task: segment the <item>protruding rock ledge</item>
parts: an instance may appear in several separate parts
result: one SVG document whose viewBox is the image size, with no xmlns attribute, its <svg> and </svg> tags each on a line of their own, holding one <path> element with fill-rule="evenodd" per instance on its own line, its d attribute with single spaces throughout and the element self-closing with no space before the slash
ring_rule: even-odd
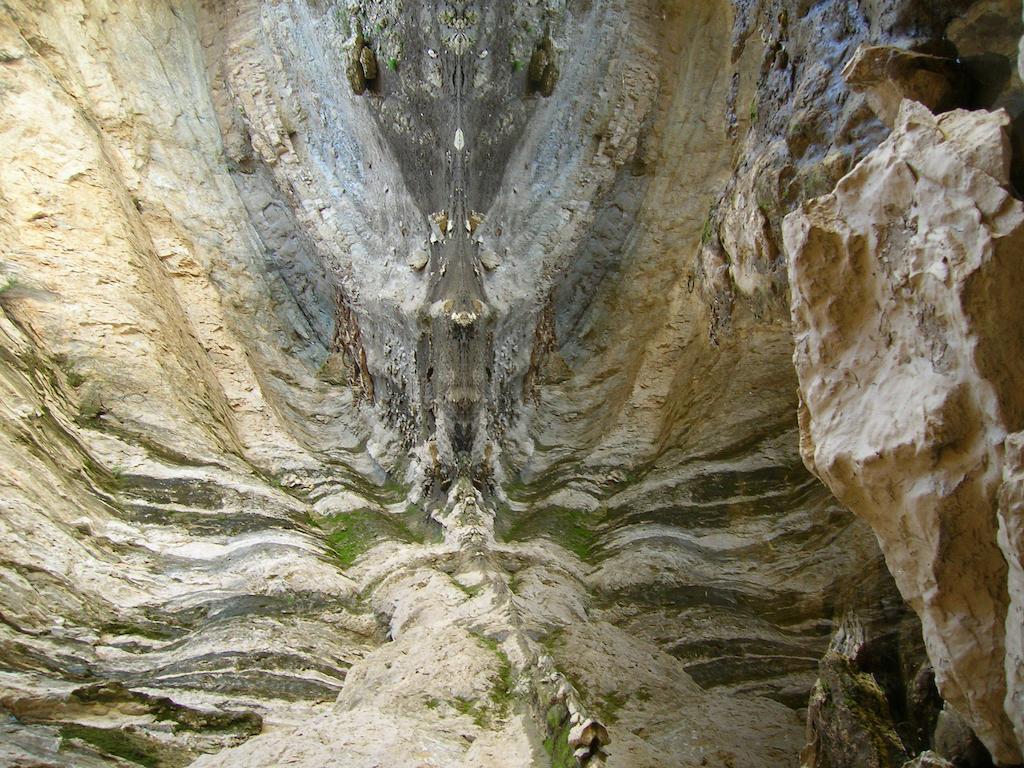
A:
<svg viewBox="0 0 1024 768">
<path fill-rule="evenodd" d="M 891 46 L 871 46 L 861 45 L 842 71 L 843 78 L 853 91 L 865 93 L 870 105 L 883 123 L 892 128 L 895 124 L 902 100 L 910 99 L 920 103 L 937 113 L 947 111 L 963 104 L 968 90 L 967 78 L 956 59 L 904 50 Z"/>
<path fill-rule="evenodd" d="M 789 261 L 796 364 L 801 394 L 801 447 L 805 462 L 845 504 L 874 528 L 902 595 L 921 616 L 926 643 L 942 696 L 960 711 L 1000 764 L 1019 764 L 1022 748 L 1012 724 L 1023 722 L 1019 648 L 1008 648 L 1003 637 L 1019 637 L 1010 603 L 1006 561 L 1020 564 L 1020 539 L 997 533 L 997 498 L 1003 478 L 1005 436 L 1019 425 L 1024 283 L 1024 206 L 1008 192 L 1010 154 L 1006 112 L 956 111 L 937 116 L 917 102 L 903 101 L 891 136 L 840 182 L 833 193 L 811 201 L 785 219 L 783 230 Z M 1008 533 L 1020 515 L 1019 507 L 1005 508 L 1002 529 Z"/>
</svg>

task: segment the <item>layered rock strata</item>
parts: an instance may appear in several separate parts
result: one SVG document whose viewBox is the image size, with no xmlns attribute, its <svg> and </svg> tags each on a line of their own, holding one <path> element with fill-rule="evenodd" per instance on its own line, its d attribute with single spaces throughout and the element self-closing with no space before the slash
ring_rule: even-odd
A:
<svg viewBox="0 0 1024 768">
<path fill-rule="evenodd" d="M 0 388 L 2 651 L 3 759 L 13 764 L 390 765 L 796 766 L 807 701 L 837 618 L 854 609 L 872 632 L 906 626 L 906 613 L 867 525 L 849 514 L 800 462 L 782 214 L 828 189 L 881 141 L 887 130 L 840 76 L 859 44 L 927 48 L 968 5 L 954 36 L 967 49 L 989 28 L 994 3 L 608 2 L 135 2 L 10 0 L 0 10 Z M 956 663 L 940 663 L 942 685 L 992 749 L 1005 747 L 1012 710 L 992 703 L 997 691 L 953 687 Z M 1018 552 L 1019 461 L 987 467 L 1002 478 L 1002 552 Z M 979 689 L 1014 678 L 1010 651 L 978 676 Z M 901 630 L 888 638 L 900 654 L 915 658 L 917 641 Z M 1005 595 L 1020 595 L 1020 559 L 1010 567 Z M 1020 645 L 1019 625 L 1007 624 L 1002 649 Z M 992 98 L 1013 102 L 1016 90 L 992 82 Z M 926 636 L 948 631 L 925 611 Z"/>
</svg>

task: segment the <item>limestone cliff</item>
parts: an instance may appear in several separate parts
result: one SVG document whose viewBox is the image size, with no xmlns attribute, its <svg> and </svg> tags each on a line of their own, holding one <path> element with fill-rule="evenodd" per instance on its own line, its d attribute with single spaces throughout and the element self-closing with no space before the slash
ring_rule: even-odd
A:
<svg viewBox="0 0 1024 768">
<path fill-rule="evenodd" d="M 1008 0 L 809 2 L 802 0 L 532 0 L 520 3 L 305 0 L 8 0 L 0 5 L 0 620 L 0 763 L 18 765 L 798 766 L 809 706 L 819 766 L 829 739 L 855 746 L 830 753 L 834 766 L 883 731 L 890 762 L 933 746 L 939 691 L 1002 765 L 1020 762 L 1024 595 L 1018 285 L 1021 80 L 1015 74 L 1021 3 Z M 878 727 L 864 731 L 819 696 L 824 689 L 869 692 Z M 858 653 L 839 659 L 835 631 L 856 624 Z"/>
<path fill-rule="evenodd" d="M 804 459 L 847 506 L 872 523 L 902 594 L 922 617 L 925 638 L 943 696 L 963 712 L 1000 762 L 1019 763 L 1021 710 L 1020 591 L 1008 582 L 1008 563 L 1018 579 L 1021 561 L 1013 434 L 1021 427 L 1019 331 L 1021 327 L 1019 258 L 1024 247 L 1024 207 L 1008 193 L 1010 157 L 1006 113 L 953 111 L 936 117 L 917 102 L 904 101 L 892 135 L 827 196 L 808 204 L 786 220 L 796 339 L 795 360 L 801 388 Z"/>
</svg>

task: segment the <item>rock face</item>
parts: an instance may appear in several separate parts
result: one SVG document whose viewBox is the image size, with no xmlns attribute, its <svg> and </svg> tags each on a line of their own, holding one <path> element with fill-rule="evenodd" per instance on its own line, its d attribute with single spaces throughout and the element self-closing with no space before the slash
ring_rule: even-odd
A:
<svg viewBox="0 0 1024 768">
<path fill-rule="evenodd" d="M 922 188 L 931 234 L 967 231 L 942 275 L 955 298 L 919 311 L 902 283 L 891 291 L 903 318 L 890 330 L 911 367 L 925 349 L 941 370 L 920 384 L 896 370 L 891 385 L 940 408 L 936 417 L 896 402 L 888 423 L 837 380 L 821 404 L 806 393 L 813 377 L 839 375 L 801 362 L 808 339 L 826 338 L 800 315 L 796 373 L 788 285 L 795 311 L 868 294 L 834 262 L 781 226 L 784 214 L 831 187 L 881 144 L 888 130 L 841 75 L 858 48 L 881 54 L 862 72 L 865 89 L 926 98 L 920 70 L 956 80 L 930 106 L 1021 107 L 1018 79 L 999 76 L 1021 18 L 994 0 L 823 2 L 552 0 L 524 3 L 369 0 L 7 1 L 0 9 L 0 702 L 0 761 L 14 765 L 389 766 L 797 766 L 814 680 L 844 672 L 826 655 L 839 618 L 854 612 L 891 662 L 872 666 L 898 720 L 922 668 L 921 634 L 896 585 L 919 613 L 945 696 L 1005 763 L 1020 738 L 1022 454 L 1011 316 L 1017 205 L 1005 191 L 1018 124 L 995 113 L 933 115 L 911 105 L 882 153 L 931 141 Z M 853 236 L 913 239 L 885 222 L 889 173 L 849 193 Z M 827 354 L 856 346 L 855 373 L 871 369 L 880 315 L 857 303 Z M 829 456 L 902 436 L 921 418 L 923 434 L 853 482 Z M 853 744 L 862 738 L 826 707 L 812 708 L 823 729 Z M 824 451 L 808 473 L 800 456 L 800 434 Z M 871 483 L 901 479 L 889 501 Z M 798 425 L 798 383 L 807 407 Z"/>
<path fill-rule="evenodd" d="M 860 47 L 844 69 L 844 78 L 853 90 L 867 92 L 870 106 L 882 121 L 890 128 L 894 127 L 901 104 L 906 99 L 920 103 L 934 112 L 947 111 L 965 102 L 968 97 L 967 76 L 955 58 L 916 53 L 889 46 Z"/>
<path fill-rule="evenodd" d="M 1019 579 L 1020 549 L 1014 433 L 1021 429 L 1021 303 L 1014 298 L 1022 288 L 1021 261 L 1024 245 L 1024 207 L 1008 193 L 1010 155 L 1006 113 L 956 111 L 936 116 L 916 102 L 904 101 L 892 135 L 828 194 L 786 218 L 784 230 L 790 261 L 796 366 L 801 388 L 802 451 L 806 462 L 843 503 L 873 526 L 902 595 L 919 614 L 942 696 L 962 713 L 1000 763 L 1020 763 L 1021 680 L 1019 583 L 1009 581 L 1008 563 Z"/>
</svg>

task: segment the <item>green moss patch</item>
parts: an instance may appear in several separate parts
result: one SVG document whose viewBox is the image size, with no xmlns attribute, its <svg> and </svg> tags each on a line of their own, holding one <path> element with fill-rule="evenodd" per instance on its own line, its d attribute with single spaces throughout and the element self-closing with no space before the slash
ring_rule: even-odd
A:
<svg viewBox="0 0 1024 768">
<path fill-rule="evenodd" d="M 499 661 L 499 667 L 498 672 L 493 681 L 489 696 L 495 715 L 500 718 L 506 717 L 511 707 L 514 697 L 515 682 L 511 664 L 509 658 L 496 641 L 481 634 L 474 634 L 475 638 L 497 656 Z"/>
<path fill-rule="evenodd" d="M 471 718 L 479 728 L 488 729 L 495 727 L 509 715 L 515 699 L 515 678 L 511 663 L 507 655 L 494 640 L 478 633 L 473 633 L 474 638 L 498 657 L 499 663 L 498 669 L 492 680 L 486 699 L 476 701 L 461 696 L 448 700 L 447 704 L 460 713 Z M 435 709 L 439 706 L 440 702 L 434 698 L 426 702 L 428 708 Z"/>
<path fill-rule="evenodd" d="M 150 768 L 179 768 L 187 765 L 195 759 L 196 755 L 188 751 L 172 749 L 153 739 L 140 734 L 116 728 L 105 728 L 76 724 L 66 724 L 60 728 L 61 740 L 79 740 L 93 747 L 101 753 L 119 758 Z"/>
<path fill-rule="evenodd" d="M 494 648 L 495 652 L 499 658 L 500 663 L 498 672 L 490 692 L 490 699 L 498 716 L 502 718 L 507 716 L 514 699 L 514 688 L 515 682 L 510 661 L 504 651 L 499 648 Z"/>
<path fill-rule="evenodd" d="M 374 546 L 384 541 L 396 541 L 410 543 L 423 543 L 424 537 L 413 530 L 398 517 L 370 509 L 362 509 L 329 517 L 319 521 L 319 525 L 326 533 L 326 543 L 337 561 L 344 568 L 350 567 L 360 556 Z"/>
<path fill-rule="evenodd" d="M 578 764 L 573 755 L 573 751 L 568 741 L 568 735 L 571 727 L 569 719 L 567 718 L 562 723 L 549 732 L 549 736 L 543 742 L 544 747 L 551 759 L 551 768 L 577 768 Z"/>
<path fill-rule="evenodd" d="M 479 728 L 485 729 L 490 726 L 491 720 L 489 711 L 484 707 L 466 698 L 459 697 L 449 701 L 450 705 L 461 714 L 469 716 Z"/>
<path fill-rule="evenodd" d="M 174 732 L 182 731 L 224 733 L 231 733 L 248 737 L 258 734 L 262 729 L 262 718 L 254 712 L 238 712 L 214 710 L 200 710 L 176 703 L 168 697 L 151 695 L 130 689 L 120 682 L 113 681 L 76 688 L 71 694 L 71 699 L 84 704 L 110 704 L 131 703 L 145 707 L 157 721 L 169 721 L 175 723 Z"/>
<path fill-rule="evenodd" d="M 547 507 L 527 512 L 515 519 L 509 520 L 509 516 L 499 516 L 497 530 L 499 537 L 506 541 L 523 541 L 541 537 L 547 538 L 574 553 L 582 560 L 589 561 L 596 552 L 596 535 L 591 526 L 595 522 L 591 513 L 559 507 Z"/>
<path fill-rule="evenodd" d="M 627 697 L 617 693 L 610 693 L 596 704 L 596 709 L 598 714 L 603 722 L 607 724 L 611 724 L 617 721 L 619 712 L 627 702 Z"/>
<path fill-rule="evenodd" d="M 182 630 L 155 622 L 140 621 L 136 622 L 118 620 L 109 622 L 101 626 L 101 632 L 116 635 L 123 635 L 143 637 L 155 641 L 168 641 L 176 639 L 183 634 Z"/>
</svg>

